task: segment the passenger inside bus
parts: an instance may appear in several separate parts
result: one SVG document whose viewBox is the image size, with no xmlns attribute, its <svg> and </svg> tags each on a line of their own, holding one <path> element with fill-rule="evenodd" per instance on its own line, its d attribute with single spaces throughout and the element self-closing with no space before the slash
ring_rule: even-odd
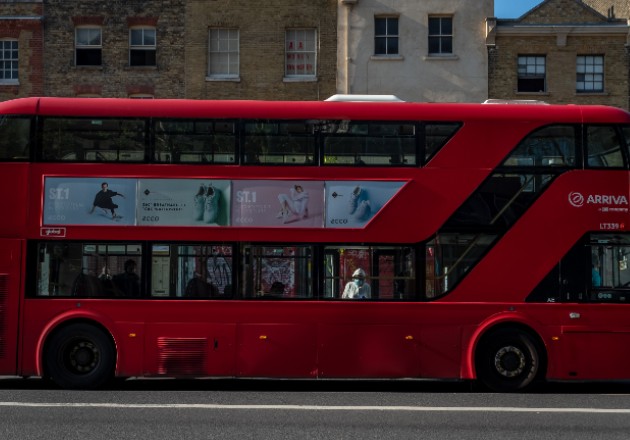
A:
<svg viewBox="0 0 630 440">
<path fill-rule="evenodd" d="M 357 268 L 352 275 L 352 280 L 346 284 L 342 297 L 344 299 L 367 299 L 371 298 L 371 288 L 369 284 L 365 281 L 366 275 L 365 271 L 361 268 Z"/>
<path fill-rule="evenodd" d="M 124 263 L 124 272 L 113 277 L 113 283 L 122 296 L 136 297 L 140 297 L 140 278 L 136 272 L 137 264 L 134 260 L 130 259 Z"/>
<path fill-rule="evenodd" d="M 194 272 L 194 276 L 189 281 L 186 287 L 185 292 L 185 296 L 188 297 L 207 298 L 215 296 L 218 292 L 217 287 L 210 283 L 205 280 L 202 274 L 198 272 Z"/>
</svg>

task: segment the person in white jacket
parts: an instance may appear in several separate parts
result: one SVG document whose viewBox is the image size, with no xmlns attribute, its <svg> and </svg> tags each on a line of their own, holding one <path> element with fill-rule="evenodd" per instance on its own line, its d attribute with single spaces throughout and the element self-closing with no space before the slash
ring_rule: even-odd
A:
<svg viewBox="0 0 630 440">
<path fill-rule="evenodd" d="M 369 284 L 365 281 L 366 275 L 365 271 L 361 268 L 357 268 L 352 275 L 352 280 L 346 284 L 342 295 L 342 299 L 367 299 L 371 298 L 371 288 Z"/>
</svg>

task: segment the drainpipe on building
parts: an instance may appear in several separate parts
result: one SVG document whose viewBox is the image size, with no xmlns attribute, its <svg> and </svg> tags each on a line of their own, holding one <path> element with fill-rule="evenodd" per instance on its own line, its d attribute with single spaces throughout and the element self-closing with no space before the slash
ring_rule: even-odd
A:
<svg viewBox="0 0 630 440">
<path fill-rule="evenodd" d="M 340 0 L 342 5 L 346 6 L 345 18 L 346 24 L 345 43 L 344 41 L 345 49 L 345 75 L 344 94 L 350 94 L 351 92 L 350 88 L 349 71 L 349 67 L 351 59 L 349 55 L 350 25 L 350 19 L 352 7 L 358 3 L 358 0 Z"/>
</svg>

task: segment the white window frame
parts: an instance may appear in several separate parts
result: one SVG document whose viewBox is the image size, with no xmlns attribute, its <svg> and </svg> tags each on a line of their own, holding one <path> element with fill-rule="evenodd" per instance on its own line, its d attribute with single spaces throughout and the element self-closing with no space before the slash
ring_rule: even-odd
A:
<svg viewBox="0 0 630 440">
<path fill-rule="evenodd" d="M 284 81 L 291 81 L 316 80 L 317 74 L 317 59 L 318 39 L 317 29 L 313 28 L 295 28 L 285 30 L 285 60 L 284 64 L 285 72 Z"/>
<path fill-rule="evenodd" d="M 19 44 L 17 39 L 0 39 L 0 84 L 19 84 Z"/>
<path fill-rule="evenodd" d="M 239 80 L 240 76 L 240 33 L 238 28 L 210 28 L 208 34 L 208 53 L 207 80 L 225 80 L 230 81 Z"/>
<path fill-rule="evenodd" d="M 576 59 L 576 93 L 580 94 L 589 93 L 604 93 L 604 82 L 605 60 L 604 55 L 596 55 L 578 55 Z"/>
<path fill-rule="evenodd" d="M 75 28 L 75 66 L 102 66 L 102 27 L 98 26 L 79 26 Z M 100 64 L 78 64 L 78 50 L 99 50 L 100 54 Z M 98 33 L 98 41 L 94 41 L 91 34 L 95 34 Z M 86 31 L 89 35 L 79 35 L 81 34 L 85 34 Z M 87 41 L 83 38 L 87 36 Z"/>
<path fill-rule="evenodd" d="M 147 26 L 134 26 L 129 29 L 129 66 L 134 67 L 153 67 L 157 66 L 157 32 L 155 27 Z M 132 64 L 132 51 L 153 51 L 155 60 L 154 60 L 153 64 Z M 134 42 L 134 34 L 138 34 L 140 31 L 140 42 Z"/>
</svg>

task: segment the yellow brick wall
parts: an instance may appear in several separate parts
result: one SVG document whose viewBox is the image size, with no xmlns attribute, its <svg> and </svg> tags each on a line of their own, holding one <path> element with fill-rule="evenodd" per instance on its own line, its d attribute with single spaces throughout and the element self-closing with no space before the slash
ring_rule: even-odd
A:
<svg viewBox="0 0 630 440">
<path fill-rule="evenodd" d="M 283 100 L 321 100 L 333 95 L 336 89 L 337 5 L 336 0 L 274 0 L 258 3 L 254 7 L 250 1 L 238 0 L 188 0 L 186 12 L 186 74 L 186 97 L 208 99 L 260 99 Z M 319 40 L 317 58 L 317 81 L 284 82 L 285 30 L 296 28 L 316 29 Z M 213 27 L 234 28 L 239 30 L 240 46 L 240 81 L 207 81 L 209 29 Z"/>
</svg>

